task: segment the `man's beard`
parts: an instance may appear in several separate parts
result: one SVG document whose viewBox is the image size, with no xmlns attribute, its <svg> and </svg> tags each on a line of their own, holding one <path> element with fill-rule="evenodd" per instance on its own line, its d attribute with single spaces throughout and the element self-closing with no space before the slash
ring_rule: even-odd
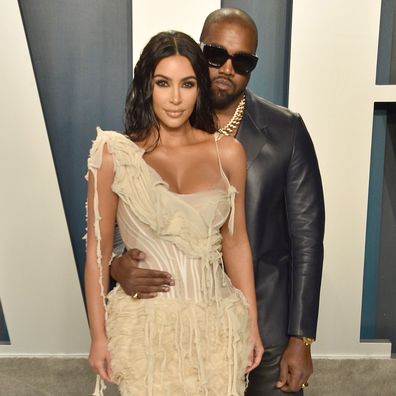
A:
<svg viewBox="0 0 396 396">
<path fill-rule="evenodd" d="M 214 109 L 224 109 L 228 107 L 233 103 L 234 103 L 236 99 L 240 97 L 245 90 L 246 87 L 242 87 L 244 88 L 236 92 L 230 93 L 226 93 L 225 91 L 219 90 L 212 90 L 211 93 L 212 104 Z"/>
</svg>

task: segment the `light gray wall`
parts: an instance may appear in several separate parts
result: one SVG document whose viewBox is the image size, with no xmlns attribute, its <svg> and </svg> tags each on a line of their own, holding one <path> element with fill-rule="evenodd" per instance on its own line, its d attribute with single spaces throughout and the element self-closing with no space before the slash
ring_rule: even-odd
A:
<svg viewBox="0 0 396 396">
<path fill-rule="evenodd" d="M 98 124 L 103 129 L 123 129 L 122 122 L 124 102 L 131 74 L 132 29 L 131 24 L 131 1 L 125 0 L 72 0 L 64 1 L 42 0 L 20 0 L 20 6 L 47 128 L 74 253 L 81 281 L 84 267 L 85 247 L 82 237 L 85 232 L 85 208 L 86 184 L 84 178 L 89 147 L 96 134 L 95 128 Z"/>
</svg>

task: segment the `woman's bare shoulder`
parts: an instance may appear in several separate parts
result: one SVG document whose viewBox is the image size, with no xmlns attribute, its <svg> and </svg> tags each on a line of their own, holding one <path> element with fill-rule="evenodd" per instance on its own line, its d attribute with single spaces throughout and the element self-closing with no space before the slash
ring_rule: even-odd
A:
<svg viewBox="0 0 396 396">
<path fill-rule="evenodd" d="M 233 161 L 246 161 L 245 153 L 244 149 L 242 145 L 238 140 L 231 136 L 220 136 L 217 142 L 219 149 L 219 151 L 222 161 L 232 162 Z"/>
</svg>

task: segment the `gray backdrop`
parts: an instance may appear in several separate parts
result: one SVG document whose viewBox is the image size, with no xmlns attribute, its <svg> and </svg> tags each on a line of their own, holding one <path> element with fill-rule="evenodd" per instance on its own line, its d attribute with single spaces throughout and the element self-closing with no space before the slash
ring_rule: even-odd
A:
<svg viewBox="0 0 396 396">
<path fill-rule="evenodd" d="M 81 239 L 85 232 L 85 209 L 86 185 L 84 178 L 89 147 L 96 134 L 95 128 L 98 124 L 104 129 L 122 129 L 123 106 L 131 73 L 132 30 L 131 25 L 131 1 L 125 0 L 70 0 L 66 1 L 56 0 L 20 0 L 20 6 L 50 143 L 59 183 L 64 207 L 80 279 L 82 280 L 85 256 L 85 242 Z"/>
</svg>

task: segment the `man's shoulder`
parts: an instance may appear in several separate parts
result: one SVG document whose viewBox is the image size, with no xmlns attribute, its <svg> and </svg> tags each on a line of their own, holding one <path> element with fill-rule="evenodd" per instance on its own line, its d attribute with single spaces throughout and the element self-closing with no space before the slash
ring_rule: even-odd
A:
<svg viewBox="0 0 396 396">
<path fill-rule="evenodd" d="M 290 125 L 294 122 L 296 118 L 300 118 L 299 114 L 285 107 L 278 105 L 247 90 L 246 93 L 246 110 L 248 114 L 252 119 L 256 125 L 260 126 L 269 125 L 267 126 L 277 125 L 285 127 L 286 125 Z"/>
</svg>

